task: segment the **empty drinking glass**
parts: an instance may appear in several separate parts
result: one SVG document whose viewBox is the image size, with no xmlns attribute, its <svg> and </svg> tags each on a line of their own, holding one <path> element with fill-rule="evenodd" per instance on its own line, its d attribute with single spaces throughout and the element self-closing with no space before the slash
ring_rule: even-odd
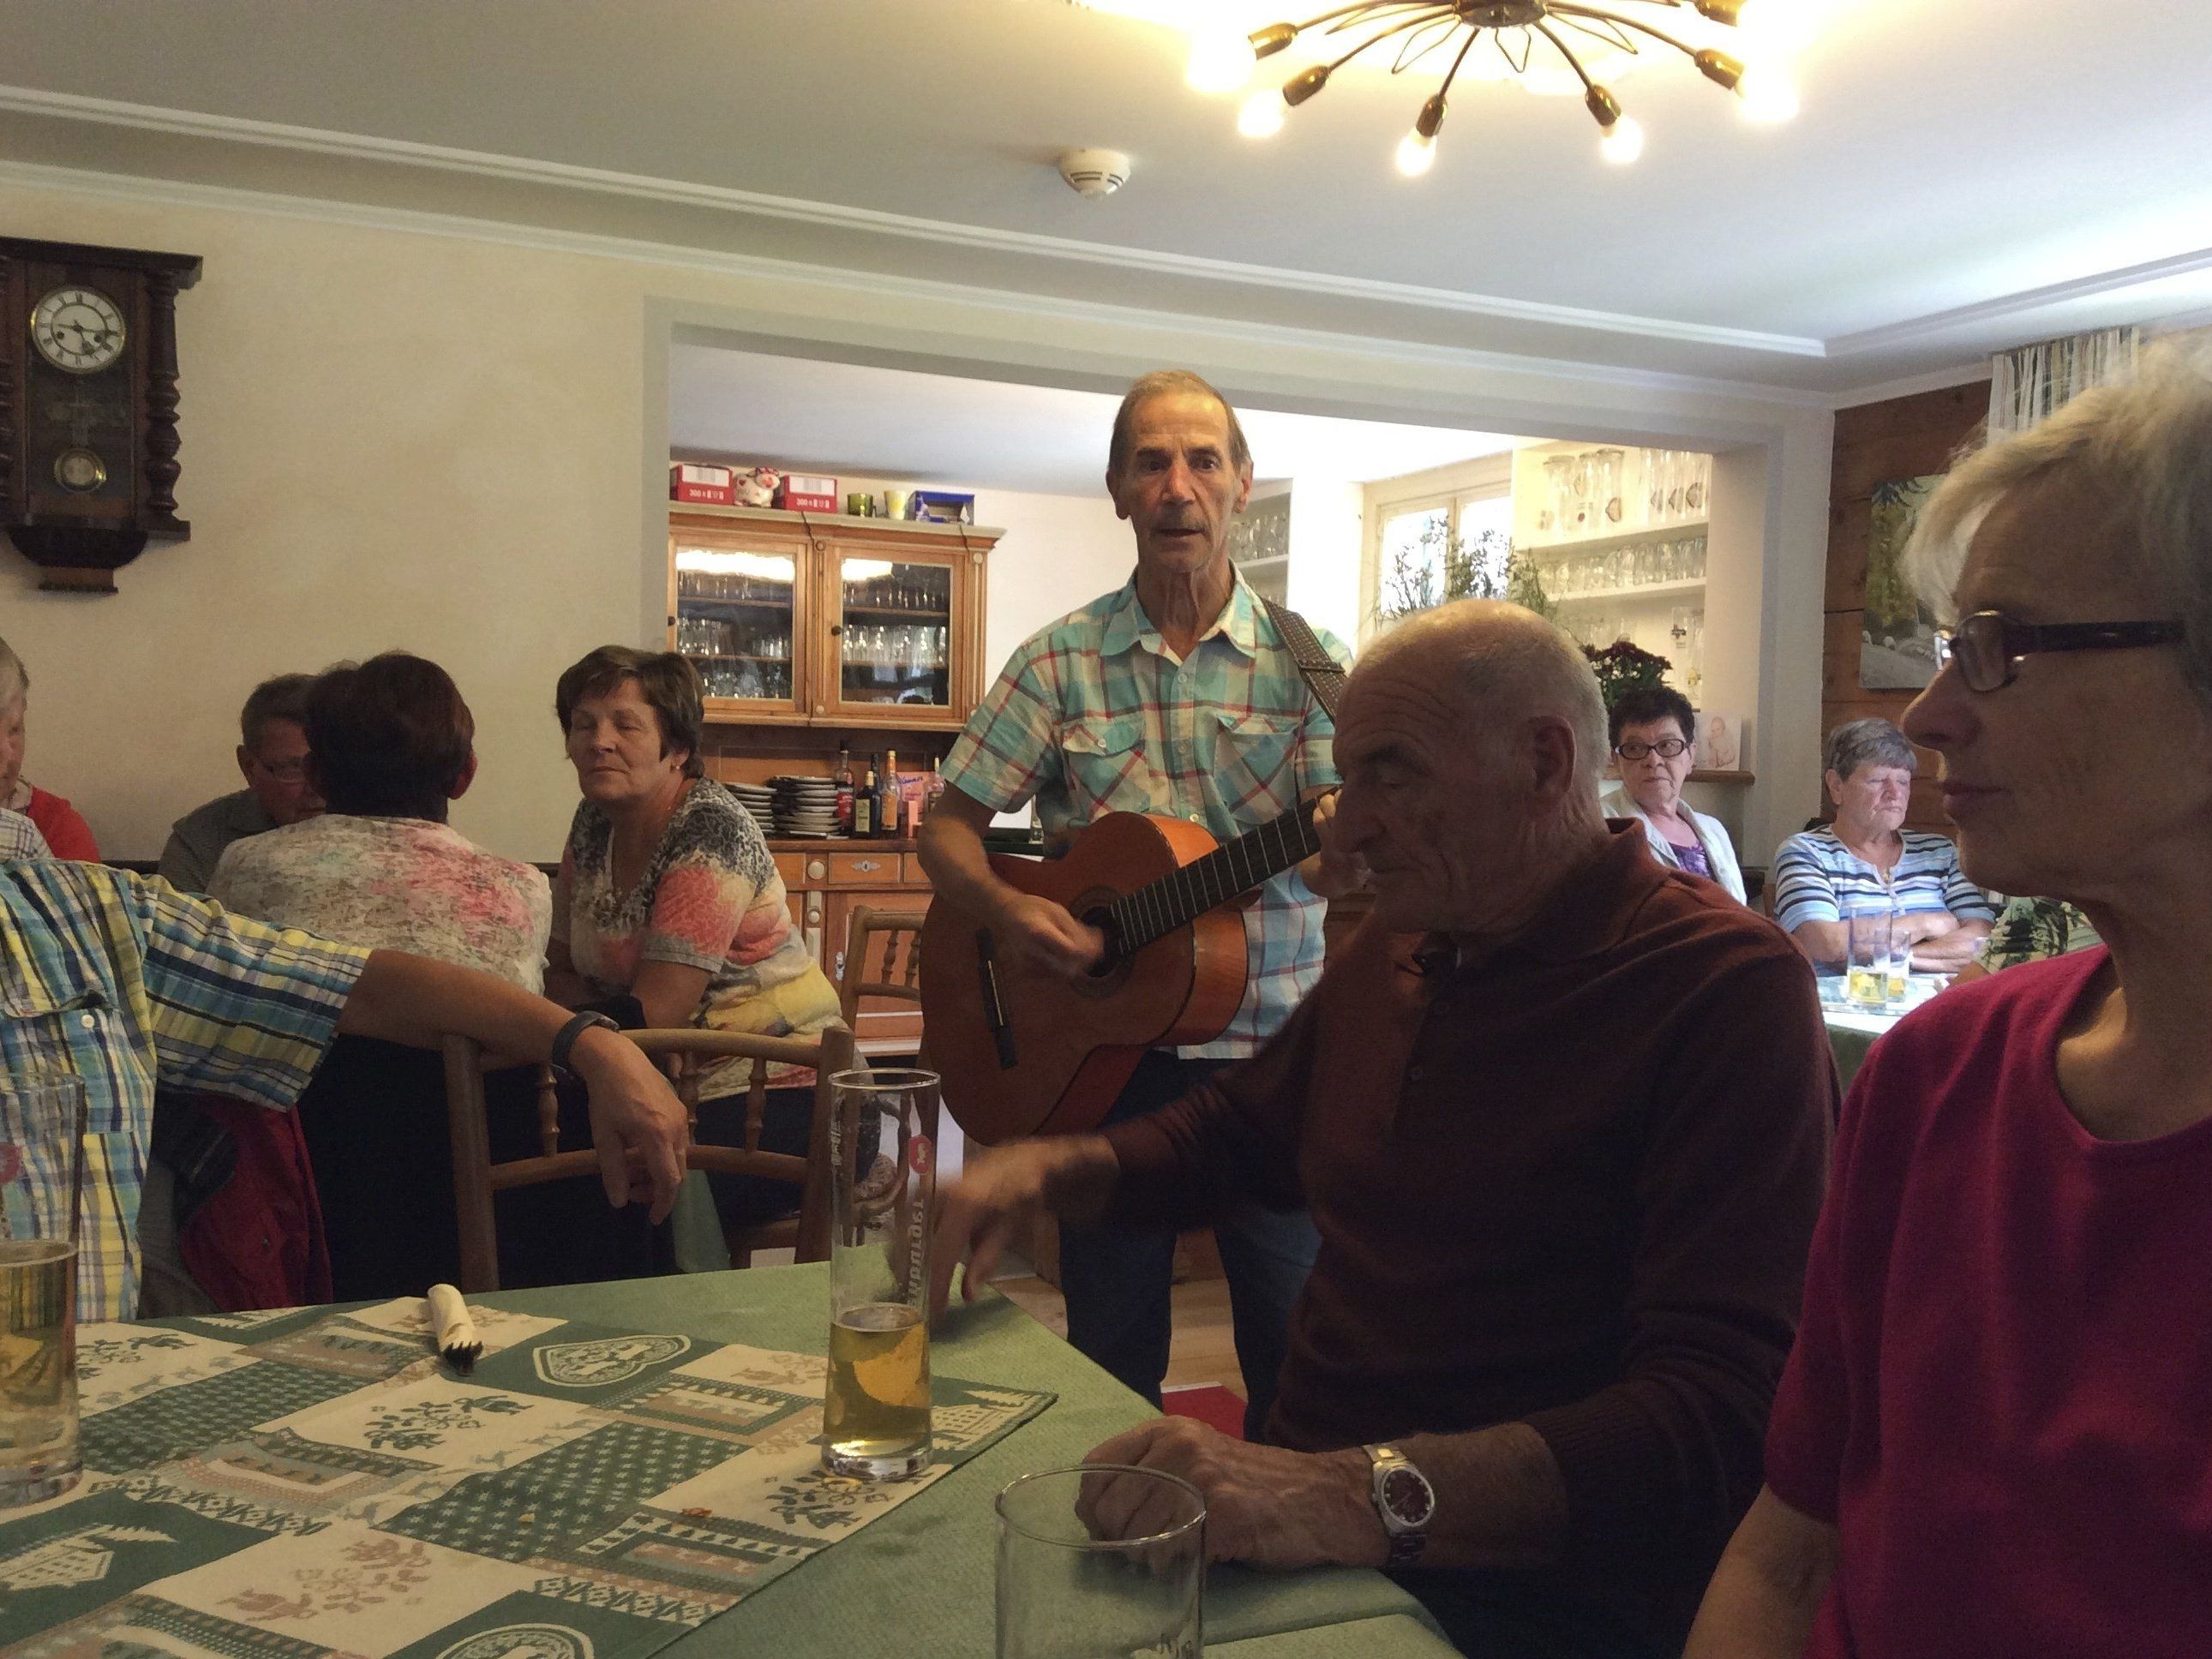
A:
<svg viewBox="0 0 2212 1659">
<path fill-rule="evenodd" d="M 1102 1465 L 1025 1475 L 1005 1487 L 998 1496 L 997 1659 L 1198 1659 L 1203 1650 L 1204 1500 L 1195 1487 L 1176 1477 L 1152 1469 Z M 1102 1499 L 1118 1512 L 1127 1505 L 1137 1536 L 1111 1540 L 1095 1537 L 1085 1518 Z"/>
</svg>

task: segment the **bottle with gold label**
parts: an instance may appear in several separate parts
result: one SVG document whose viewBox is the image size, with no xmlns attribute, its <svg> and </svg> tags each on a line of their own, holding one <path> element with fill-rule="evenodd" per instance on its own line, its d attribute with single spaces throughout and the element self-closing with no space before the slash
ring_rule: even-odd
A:
<svg viewBox="0 0 2212 1659">
<path fill-rule="evenodd" d="M 878 836 L 893 839 L 900 834 L 900 795 L 897 775 L 896 750 L 888 750 L 885 768 L 879 775 L 879 792 L 877 806 L 876 819 Z"/>
<path fill-rule="evenodd" d="M 877 833 L 874 825 L 877 789 L 875 771 L 872 766 L 867 771 L 863 784 L 854 794 L 851 833 L 854 838 L 871 838 Z"/>
</svg>

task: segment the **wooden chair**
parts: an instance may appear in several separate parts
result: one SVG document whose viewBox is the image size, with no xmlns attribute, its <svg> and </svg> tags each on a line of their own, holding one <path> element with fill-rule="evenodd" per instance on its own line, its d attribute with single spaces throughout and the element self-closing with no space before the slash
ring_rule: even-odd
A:
<svg viewBox="0 0 2212 1659">
<path fill-rule="evenodd" d="M 919 1014 L 922 1002 L 919 988 L 920 938 L 926 915 L 921 911 L 886 911 L 860 905 L 852 910 L 838 975 L 841 1013 L 847 1028 L 857 1035 L 863 1030 L 860 1006 L 863 999 L 888 999 L 911 1003 Z M 917 1042 L 917 1065 L 927 1065 L 919 1054 L 922 1044 Z M 937 1127 L 933 1123 L 927 1127 L 934 1140 Z M 869 977 L 872 960 L 875 977 Z"/>
<path fill-rule="evenodd" d="M 830 1254 L 830 1176 L 828 1137 L 833 1097 L 830 1076 L 856 1065 L 852 1037 L 848 1031 L 831 1030 L 808 1040 L 688 1029 L 632 1030 L 621 1033 L 649 1054 L 677 1058 L 676 1089 L 696 1127 L 697 1072 L 708 1061 L 744 1056 L 756 1061 L 746 1096 L 743 1146 L 691 1146 L 688 1170 L 782 1180 L 800 1189 L 798 1214 L 753 1227 L 727 1238 L 733 1261 L 747 1266 L 754 1250 L 789 1248 L 799 1262 L 825 1261 Z M 550 1068 L 542 1072 L 538 1092 L 539 1155 L 493 1164 L 490 1158 L 483 1083 L 486 1059 L 479 1044 L 462 1036 L 445 1038 L 445 1066 L 460 1256 L 459 1288 L 471 1293 L 499 1289 L 494 1194 L 579 1176 L 596 1177 L 599 1160 L 593 1149 L 559 1150 L 559 1106 Z M 809 1152 L 805 1158 L 760 1149 L 768 1094 L 764 1061 L 811 1067 L 816 1074 Z"/>
</svg>

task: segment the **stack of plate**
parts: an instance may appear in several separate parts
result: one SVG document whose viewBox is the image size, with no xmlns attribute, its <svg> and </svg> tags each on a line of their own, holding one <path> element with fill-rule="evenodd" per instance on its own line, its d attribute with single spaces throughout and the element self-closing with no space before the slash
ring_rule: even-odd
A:
<svg viewBox="0 0 2212 1659">
<path fill-rule="evenodd" d="M 774 791 L 769 785 L 734 782 L 725 785 L 753 818 L 764 836 L 774 833 Z"/>
<path fill-rule="evenodd" d="M 830 779 L 786 775 L 773 780 L 774 792 L 773 818 L 775 833 L 780 836 L 805 838 L 826 838 L 837 831 L 836 786 Z"/>
</svg>

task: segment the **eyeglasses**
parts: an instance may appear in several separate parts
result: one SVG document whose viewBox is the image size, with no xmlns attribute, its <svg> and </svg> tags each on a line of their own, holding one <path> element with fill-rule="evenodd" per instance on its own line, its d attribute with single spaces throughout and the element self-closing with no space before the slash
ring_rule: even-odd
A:
<svg viewBox="0 0 2212 1659">
<path fill-rule="evenodd" d="M 306 775 L 306 763 L 304 759 L 295 758 L 270 762 L 260 760 L 257 756 L 255 763 L 277 781 L 288 783 L 301 781 Z"/>
<path fill-rule="evenodd" d="M 1935 638 L 1938 668 L 1955 661 L 1966 688 L 1978 693 L 1991 692 L 2012 683 L 2021 659 L 2034 653 L 2129 649 L 2181 642 L 2185 628 L 2179 621 L 2142 621 L 2031 624 L 2013 622 L 1996 611 L 1983 611 L 1962 618 L 1955 629 L 1939 630 Z"/>
<path fill-rule="evenodd" d="M 1677 758 L 1691 746 L 1686 740 L 1678 738 L 1663 739 L 1653 744 L 1632 741 L 1615 745 L 1613 752 L 1625 761 L 1638 761 L 1655 753 L 1666 759 Z"/>
</svg>

